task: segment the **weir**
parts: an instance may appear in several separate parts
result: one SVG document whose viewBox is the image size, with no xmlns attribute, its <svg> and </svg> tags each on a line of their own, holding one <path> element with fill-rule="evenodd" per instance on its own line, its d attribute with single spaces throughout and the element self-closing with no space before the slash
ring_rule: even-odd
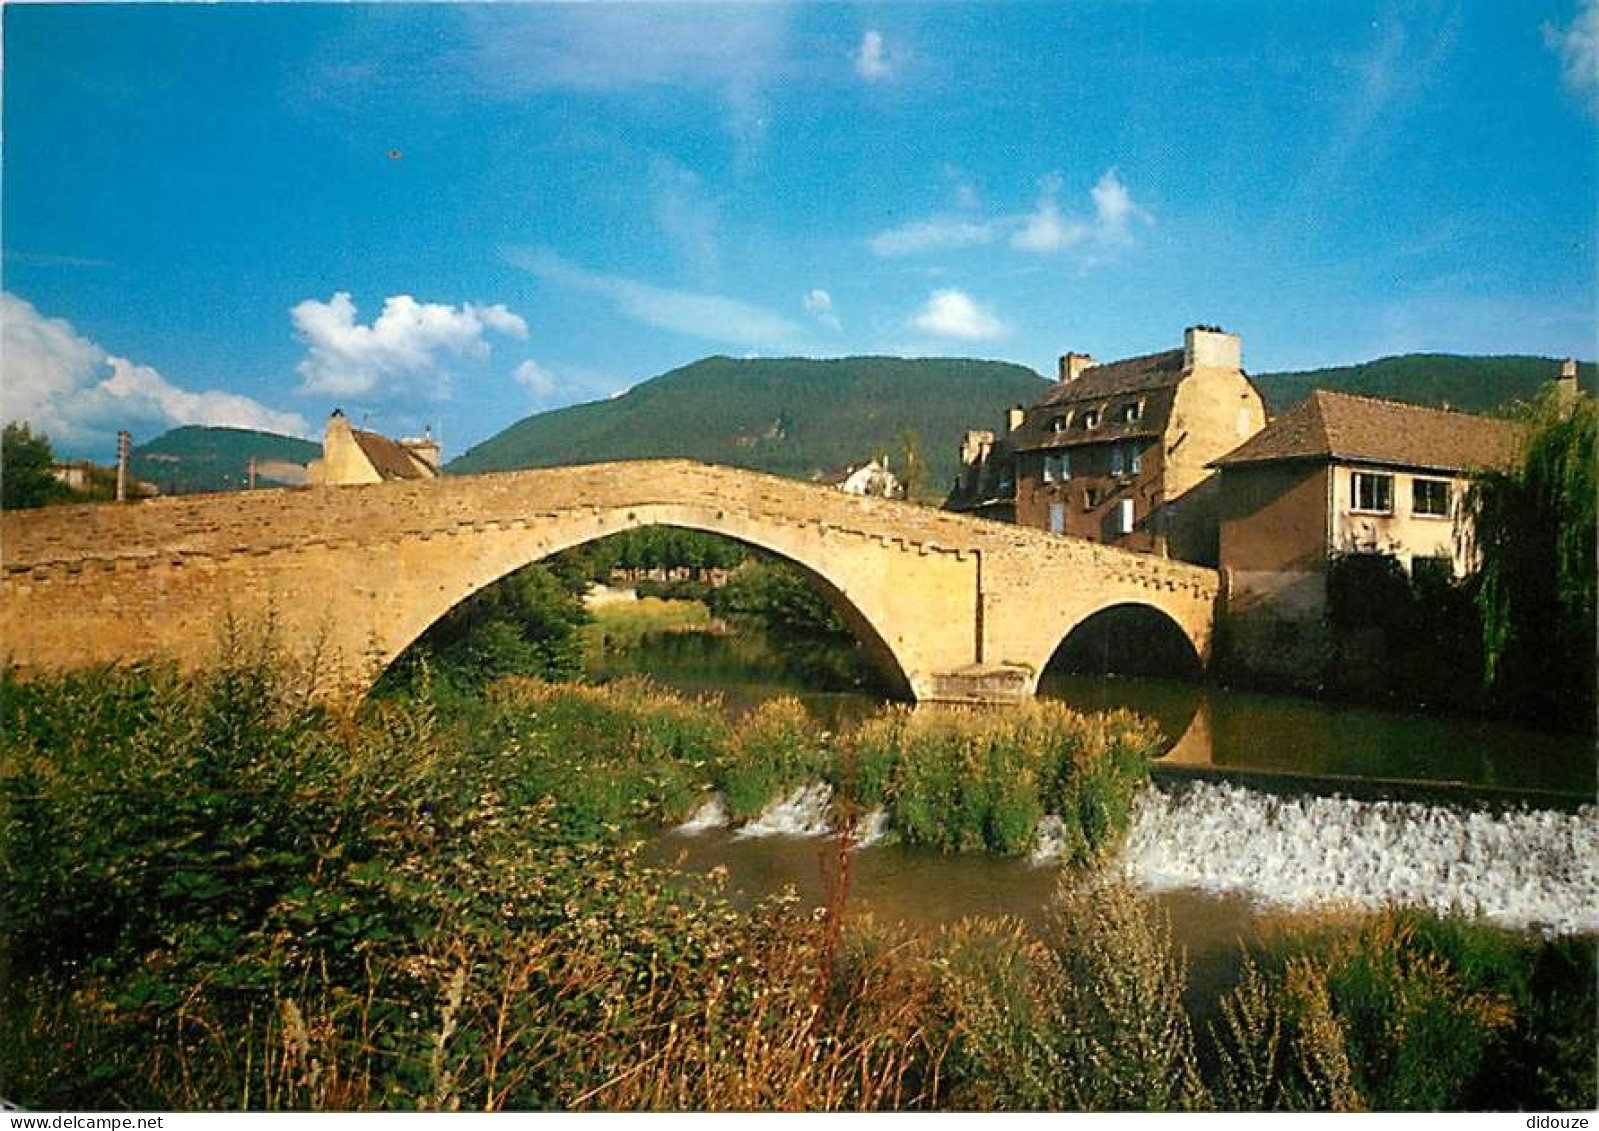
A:
<svg viewBox="0 0 1599 1131">
<path fill-rule="evenodd" d="M 1299 910 L 1333 907 L 1374 910 L 1390 904 L 1479 915 L 1498 926 L 1558 933 L 1599 932 L 1599 807 L 1589 805 L 1574 813 L 1520 809 L 1500 812 L 1420 803 L 1309 796 L 1287 798 L 1234 786 L 1200 783 L 1154 785 L 1142 793 L 1124 848 L 1110 867 L 1132 883 L 1153 891 L 1192 889 L 1242 897 L 1264 907 Z M 829 833 L 830 789 L 814 782 L 793 792 L 732 833 L 736 838 L 819 837 Z M 674 832 L 694 837 L 730 824 L 718 798 L 710 801 Z M 1034 865 L 1057 864 L 1065 841 L 1051 833 L 1059 819 L 1045 818 L 1029 861 Z M 883 838 L 885 817 L 878 811 L 861 818 L 851 840 L 857 849 L 868 849 Z M 918 872 L 905 878 L 906 884 L 936 884 L 941 858 L 930 854 Z"/>
</svg>

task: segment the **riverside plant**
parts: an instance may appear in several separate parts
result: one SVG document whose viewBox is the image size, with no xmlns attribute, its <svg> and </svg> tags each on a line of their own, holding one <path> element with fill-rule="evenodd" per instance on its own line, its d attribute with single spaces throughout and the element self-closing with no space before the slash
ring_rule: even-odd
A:
<svg viewBox="0 0 1599 1131">
<path fill-rule="evenodd" d="M 1035 933 L 1014 922 L 966 923 L 920 937 L 801 907 L 792 894 L 736 903 L 712 880 L 644 866 L 634 845 L 639 829 L 680 816 L 744 759 L 770 766 L 769 780 L 821 772 L 892 807 L 902 790 L 929 797 L 909 762 L 929 748 L 996 774 L 1015 770 L 1028 741 L 1108 759 L 1143 732 L 1135 722 L 1023 713 L 1012 728 L 963 714 L 940 726 L 897 712 L 818 772 L 812 761 L 830 749 L 789 705 L 732 730 L 713 711 L 637 683 L 598 689 L 507 681 L 473 704 L 396 697 L 342 713 L 311 704 L 264 649 L 234 651 L 198 677 L 150 666 L 0 683 L 0 934 L 8 975 L 0 989 L 0 1073 L 8 1098 L 31 1108 L 471 1110 L 1105 1108 L 1229 1105 L 1340 1107 L 1469 1103 L 1509 1079 L 1495 1103 L 1592 1102 L 1591 947 L 1555 947 L 1426 916 L 1398 925 L 1286 931 L 1266 947 L 1233 1043 L 1243 1082 L 1228 1092 L 1180 1005 L 1185 966 L 1157 912 L 1133 893 L 1113 886 L 1068 887 L 1047 928 Z M 1058 807 L 1096 776 L 1058 754 L 1027 764 L 1041 800 Z M 1005 794 L 986 786 L 952 809 L 971 821 Z M 1452 1090 L 1421 1054 L 1460 1068 Z"/>
<path fill-rule="evenodd" d="M 1154 726 L 1125 711 L 1087 717 L 1055 702 L 1032 702 L 1004 712 L 952 708 L 892 708 L 862 725 L 850 741 L 848 787 L 862 806 L 885 805 L 892 826 L 906 842 L 952 851 L 987 851 L 1016 856 L 1030 849 L 1038 823 L 1046 813 L 1060 816 L 1067 840 L 1069 863 L 1091 865 L 1113 848 L 1130 823 L 1134 798 L 1148 779 L 1147 761 L 1159 747 Z"/>
</svg>

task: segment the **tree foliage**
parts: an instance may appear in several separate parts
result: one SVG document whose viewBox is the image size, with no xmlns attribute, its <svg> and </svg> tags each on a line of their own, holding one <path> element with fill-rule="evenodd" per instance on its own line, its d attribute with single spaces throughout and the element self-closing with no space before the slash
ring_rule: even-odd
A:
<svg viewBox="0 0 1599 1131">
<path fill-rule="evenodd" d="M 1595 724 L 1596 510 L 1599 482 L 1595 465 L 1599 412 L 1591 398 L 1579 397 L 1575 405 L 1562 406 L 1548 393 L 1529 411 L 1529 430 L 1521 460 L 1508 470 L 1479 473 L 1468 498 L 1480 558 L 1477 598 L 1482 615 L 1485 685 L 1505 709 L 1538 721 L 1576 730 L 1591 730 Z"/>
<path fill-rule="evenodd" d="M 27 423 L 12 422 L 5 425 L 0 437 L 0 507 L 7 510 L 37 507 L 64 500 L 72 495 L 70 490 L 50 474 L 55 460 L 50 440 L 42 433 L 34 434 Z"/>
<path fill-rule="evenodd" d="M 498 580 L 462 602 L 429 627 L 397 665 L 391 680 L 402 686 L 422 658 L 440 669 L 446 678 L 477 686 L 515 674 L 552 680 L 574 678 L 582 672 L 583 650 L 578 628 L 590 618 L 580 601 L 552 570 L 535 563 Z"/>
</svg>

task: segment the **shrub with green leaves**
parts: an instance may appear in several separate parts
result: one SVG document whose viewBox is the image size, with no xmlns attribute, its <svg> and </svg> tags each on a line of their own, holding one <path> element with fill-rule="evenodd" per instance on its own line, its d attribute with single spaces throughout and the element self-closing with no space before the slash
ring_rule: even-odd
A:
<svg viewBox="0 0 1599 1131">
<path fill-rule="evenodd" d="M 1117 843 L 1131 821 L 1133 800 L 1148 778 L 1147 763 L 1159 746 L 1153 726 L 1125 712 L 1085 717 L 1056 702 L 1038 701 L 1001 711 L 942 708 L 892 708 L 862 725 L 849 741 L 842 778 L 863 805 L 885 804 L 891 825 L 906 842 L 952 851 L 987 850 L 1007 855 L 1023 854 L 1032 846 L 1039 821 L 1047 813 L 1060 815 L 1068 836 L 1070 861 L 1079 864 L 1092 863 Z"/>
</svg>

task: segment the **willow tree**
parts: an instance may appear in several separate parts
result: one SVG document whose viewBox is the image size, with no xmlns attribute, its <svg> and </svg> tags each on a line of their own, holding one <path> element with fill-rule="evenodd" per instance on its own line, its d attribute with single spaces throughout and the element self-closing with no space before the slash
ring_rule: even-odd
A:
<svg viewBox="0 0 1599 1131">
<path fill-rule="evenodd" d="M 1591 732 L 1595 725 L 1596 633 L 1596 525 L 1599 521 L 1599 470 L 1595 466 L 1599 411 L 1591 399 L 1581 396 L 1571 405 L 1548 393 L 1530 412 L 1526 437 L 1519 461 L 1509 469 L 1480 473 L 1467 496 L 1479 553 L 1477 598 L 1482 620 L 1486 687 L 1505 709 L 1547 725 Z"/>
</svg>

